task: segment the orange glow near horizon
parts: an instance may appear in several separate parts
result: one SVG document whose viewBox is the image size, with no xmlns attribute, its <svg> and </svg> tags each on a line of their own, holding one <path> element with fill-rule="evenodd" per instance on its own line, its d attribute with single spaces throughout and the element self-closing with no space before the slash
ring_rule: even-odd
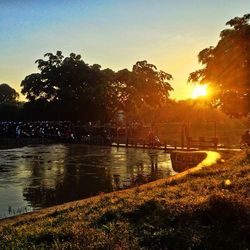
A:
<svg viewBox="0 0 250 250">
<path fill-rule="evenodd" d="M 192 99 L 196 99 L 198 98 L 207 96 L 208 93 L 207 88 L 208 85 L 199 85 L 195 86 L 192 92 Z"/>
</svg>

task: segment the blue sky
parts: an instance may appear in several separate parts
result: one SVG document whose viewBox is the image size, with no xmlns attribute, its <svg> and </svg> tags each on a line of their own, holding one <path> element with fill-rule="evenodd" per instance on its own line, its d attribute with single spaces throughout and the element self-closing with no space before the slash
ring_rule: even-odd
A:
<svg viewBox="0 0 250 250">
<path fill-rule="evenodd" d="M 61 50 L 65 56 L 72 52 L 80 53 L 88 64 L 98 63 L 104 68 L 109 67 L 115 70 L 126 68 L 130 69 L 136 61 L 145 59 L 154 64 L 160 69 L 172 74 L 174 78 L 172 85 L 175 90 L 171 96 L 178 99 L 190 97 L 192 87 L 186 84 L 189 73 L 198 68 L 197 55 L 199 51 L 211 45 L 216 45 L 221 30 L 226 28 L 225 23 L 235 16 L 241 16 L 250 12 L 250 0 L 212 0 L 208 1 L 202 0 L 177 0 L 173 1 L 167 0 L 95 0 L 89 1 L 43 0 L 0 0 L 0 53 L 1 57 L 0 66 L 0 83 L 8 83 L 19 91 L 21 82 L 26 75 L 36 72 L 35 59 L 42 58 L 45 53 Z"/>
</svg>

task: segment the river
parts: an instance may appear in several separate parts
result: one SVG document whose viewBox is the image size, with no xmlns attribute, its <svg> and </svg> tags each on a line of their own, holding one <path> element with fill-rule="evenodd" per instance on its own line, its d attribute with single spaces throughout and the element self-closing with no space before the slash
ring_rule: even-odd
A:
<svg viewBox="0 0 250 250">
<path fill-rule="evenodd" d="M 172 168 L 169 154 L 162 151 L 151 149 L 143 149 L 106 147 L 68 144 L 70 145 L 56 144 L 53 145 L 37 145 L 11 149 L 0 150 L 0 218 L 3 218 L 71 201 L 85 198 L 99 194 L 101 192 L 110 192 L 114 190 L 122 189 L 169 176 L 174 174 Z"/>
</svg>

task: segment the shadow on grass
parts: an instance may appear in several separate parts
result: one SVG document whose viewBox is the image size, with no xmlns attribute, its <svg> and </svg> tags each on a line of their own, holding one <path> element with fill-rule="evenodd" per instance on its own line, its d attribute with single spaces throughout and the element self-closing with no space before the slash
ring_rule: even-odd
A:
<svg viewBox="0 0 250 250">
<path fill-rule="evenodd" d="M 250 243 L 247 237 L 249 235 L 250 223 L 249 208 L 243 200 L 238 200 L 234 197 L 226 197 L 219 194 L 211 197 L 199 207 L 195 207 L 191 205 L 187 209 L 180 204 L 174 208 L 169 206 L 165 203 L 155 200 L 151 200 L 146 202 L 129 213 L 121 213 L 117 211 L 109 211 L 101 216 L 95 225 L 98 227 L 112 223 L 117 223 L 117 221 L 129 223 L 129 229 L 134 236 L 138 238 L 140 246 L 147 249 L 243 249 L 247 249 Z"/>
</svg>

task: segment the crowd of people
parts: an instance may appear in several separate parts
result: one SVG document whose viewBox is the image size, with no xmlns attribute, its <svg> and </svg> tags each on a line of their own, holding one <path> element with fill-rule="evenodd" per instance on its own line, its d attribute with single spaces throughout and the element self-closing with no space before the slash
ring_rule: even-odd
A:
<svg viewBox="0 0 250 250">
<path fill-rule="evenodd" d="M 18 122 L 14 121 L 0 121 L 0 138 L 14 138 L 18 139 L 27 138 L 43 138 L 52 139 L 56 141 L 69 141 L 80 142 L 88 144 L 95 143 L 107 144 L 111 144 L 114 136 L 114 128 L 110 125 L 105 127 L 94 123 L 82 124 L 79 122 L 74 123 L 69 121 L 22 121 Z"/>
<path fill-rule="evenodd" d="M 0 137 L 4 137 L 13 138 L 11 137 L 20 138 L 28 137 L 45 138 L 55 139 L 58 138 L 71 139 L 75 139 L 75 134 L 74 127 L 72 123 L 68 121 L 37 121 L 33 122 L 29 121 L 23 121 L 19 122 L 11 121 L 1 121 L 0 124 Z"/>
<path fill-rule="evenodd" d="M 91 143 L 91 141 L 102 142 L 105 144 L 112 144 L 113 138 L 117 136 L 125 136 L 125 134 L 120 132 L 120 129 L 111 124 L 104 126 L 99 125 L 101 124 L 94 124 L 90 123 L 86 124 L 77 123 L 73 123 L 69 121 L 0 121 L 0 138 L 45 138 L 59 140 L 66 140 L 77 141 L 85 143 Z M 152 147 L 161 145 L 159 138 L 150 130 L 147 136 L 147 141 Z M 241 137 L 241 145 L 245 145 L 250 148 L 250 133 L 248 129 Z"/>
</svg>

